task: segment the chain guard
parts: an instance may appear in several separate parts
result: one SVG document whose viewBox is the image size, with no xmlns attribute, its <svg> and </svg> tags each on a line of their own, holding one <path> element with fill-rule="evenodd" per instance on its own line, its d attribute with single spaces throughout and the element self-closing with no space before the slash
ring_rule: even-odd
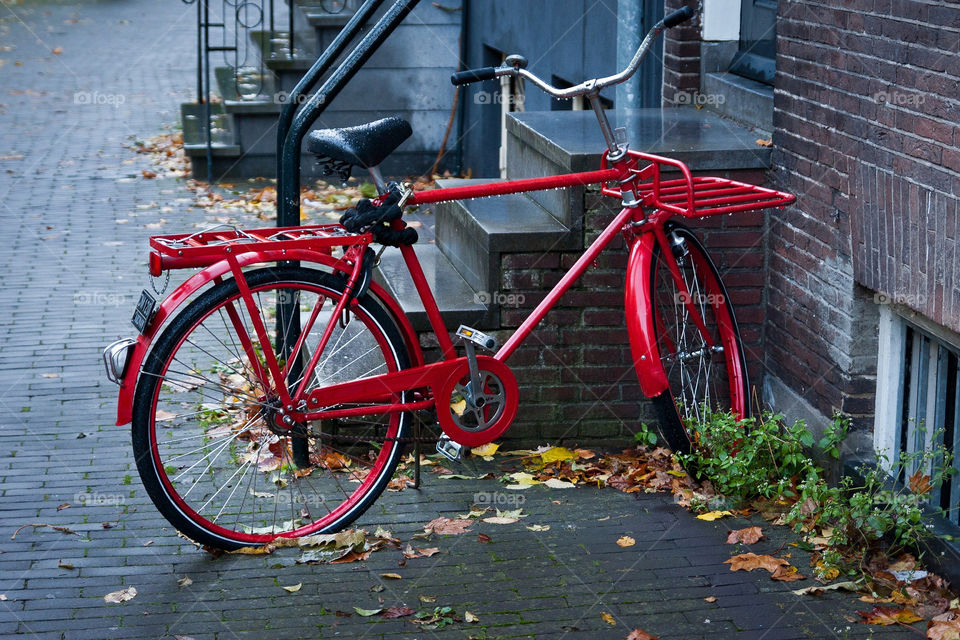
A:
<svg viewBox="0 0 960 640">
<path fill-rule="evenodd" d="M 474 447 L 489 443 L 501 436 L 509 427 L 517 412 L 519 391 L 515 376 L 506 364 L 492 358 L 478 358 L 478 364 L 482 390 L 480 394 L 474 394 L 479 406 L 471 406 L 468 400 L 470 376 L 469 366 L 466 361 L 455 368 L 452 375 L 435 392 L 437 418 L 442 429 L 452 440 L 462 445 Z"/>
</svg>

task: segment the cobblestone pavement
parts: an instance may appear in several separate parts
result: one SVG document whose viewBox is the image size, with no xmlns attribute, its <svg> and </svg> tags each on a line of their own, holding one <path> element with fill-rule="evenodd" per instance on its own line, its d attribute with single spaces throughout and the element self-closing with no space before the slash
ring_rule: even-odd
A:
<svg viewBox="0 0 960 640">
<path fill-rule="evenodd" d="M 400 564 L 399 550 L 377 551 L 365 564 L 297 565 L 291 549 L 268 556 L 208 556 L 175 534 L 146 499 L 133 465 L 127 428 L 114 427 L 116 388 L 104 379 L 99 354 L 103 345 L 130 332 L 128 316 L 144 280 L 148 225 L 164 217 L 168 233 L 191 227 L 197 214 L 185 211 L 183 185 L 173 180 L 144 180 L 140 173 L 149 163 L 123 147 L 130 137 L 147 137 L 176 120 L 178 105 L 193 88 L 194 9 L 172 0 L 85 1 L 0 4 L 0 210 L 5 248 L 0 254 L 3 319 L 0 338 L 0 635 L 42 638 L 236 637 L 623 638 L 636 627 L 665 638 L 828 638 L 914 636 L 913 630 L 874 629 L 851 621 L 858 603 L 845 595 L 800 598 L 789 593 L 803 583 L 777 583 L 762 575 L 728 571 L 725 531 L 744 522 L 699 522 L 664 495 L 628 495 L 609 490 L 550 491 L 537 486 L 522 493 L 527 519 L 516 525 L 475 524 L 473 533 L 434 539 L 442 553 Z M 359 523 L 371 530 L 382 524 L 406 542 L 433 517 L 466 512 L 477 494 L 498 495 L 495 481 L 436 480 L 428 475 L 425 488 L 386 495 Z M 430 631 L 400 620 L 338 616 L 336 612 L 397 605 L 418 609 L 451 606 L 461 620 L 467 610 L 480 619 Z M 139 595 L 124 604 L 105 604 L 104 594 L 135 585 Z M 782 531 L 752 550 L 767 554 L 783 544 Z M 79 535 L 64 534 L 48 527 L 16 529 L 31 522 L 65 526 Z M 614 543 L 623 534 L 636 538 L 637 545 L 622 549 Z M 551 525 L 549 531 L 529 531 L 527 524 Z M 385 572 L 401 573 L 401 581 L 380 578 Z M 280 588 L 299 583 L 302 589 L 292 594 Z M 193 584 L 177 585 L 187 575 Z"/>
</svg>

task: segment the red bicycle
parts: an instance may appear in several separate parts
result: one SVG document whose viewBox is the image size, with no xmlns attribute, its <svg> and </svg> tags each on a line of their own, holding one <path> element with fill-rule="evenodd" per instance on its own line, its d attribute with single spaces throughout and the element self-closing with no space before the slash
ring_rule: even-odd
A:
<svg viewBox="0 0 960 640">
<path fill-rule="evenodd" d="M 720 178 L 694 177 L 681 162 L 629 150 L 617 141 L 599 101 L 599 91 L 630 78 L 657 35 L 690 17 L 693 11 L 680 10 L 654 27 L 623 72 L 561 90 L 525 70 L 525 59 L 512 55 L 504 66 L 455 73 L 455 85 L 507 75 L 521 77 L 558 99 L 585 96 L 591 103 L 607 147 L 598 171 L 415 192 L 401 186 L 389 190 L 375 167 L 410 134 L 409 125 L 394 117 L 352 129 L 313 131 L 307 144 L 334 167 L 367 166 L 383 195 L 353 213 L 352 232 L 339 225 L 244 230 L 229 228 L 151 238 L 150 273 L 184 268 L 201 268 L 156 307 L 146 294 L 134 317 L 141 335 L 109 346 L 104 354 L 109 375 L 121 385 L 117 424 L 132 422 L 133 442 L 140 477 L 157 507 L 176 528 L 198 542 L 224 548 L 266 544 L 278 536 L 293 537 L 338 530 L 360 516 L 390 483 L 418 412 L 433 412 L 443 432 L 437 449 L 455 459 L 462 447 L 492 442 L 509 428 L 518 408 L 518 386 L 506 361 L 559 299 L 617 235 L 630 245 L 625 280 L 625 307 L 632 357 L 642 390 L 659 408 L 661 434 L 674 450 L 689 450 L 690 436 L 685 425 L 706 407 L 746 416 L 750 411 L 745 361 L 734 313 L 717 269 L 693 232 L 676 220 L 788 205 L 792 195 Z M 622 210 L 515 332 L 499 348 L 494 338 L 464 326 L 457 331 L 466 353 L 459 357 L 398 213 L 405 206 L 599 183 L 604 195 L 622 200 Z M 442 360 L 425 364 L 417 336 L 395 300 L 370 278 L 378 253 L 371 245 L 377 240 L 398 246 L 438 339 Z"/>
</svg>

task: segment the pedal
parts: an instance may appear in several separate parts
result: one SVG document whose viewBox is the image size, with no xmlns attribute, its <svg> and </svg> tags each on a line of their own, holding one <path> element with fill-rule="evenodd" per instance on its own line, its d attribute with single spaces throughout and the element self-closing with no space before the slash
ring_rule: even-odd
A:
<svg viewBox="0 0 960 640">
<path fill-rule="evenodd" d="M 469 341 L 482 348 L 492 352 L 496 351 L 498 347 L 497 340 L 493 337 L 461 324 L 456 333 L 457 336 Z"/>
<path fill-rule="evenodd" d="M 436 451 L 452 462 L 459 462 L 462 458 L 462 452 L 463 446 L 451 440 L 446 434 L 440 436 L 436 446 Z"/>
</svg>

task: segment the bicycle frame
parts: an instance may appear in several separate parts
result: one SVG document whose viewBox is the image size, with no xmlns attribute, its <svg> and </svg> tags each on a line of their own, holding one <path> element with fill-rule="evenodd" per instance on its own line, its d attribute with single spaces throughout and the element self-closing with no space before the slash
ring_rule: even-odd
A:
<svg viewBox="0 0 960 640">
<path fill-rule="evenodd" d="M 676 161 L 631 151 L 608 168 L 605 155 L 602 169 L 596 171 L 417 192 L 409 204 L 422 204 L 601 183 L 606 196 L 639 196 L 624 207 L 494 356 L 478 356 L 478 361 L 511 377 L 505 363 L 537 325 L 619 233 L 631 245 L 625 284 L 627 326 L 633 359 L 643 393 L 651 398 L 667 390 L 667 381 L 655 343 L 653 306 L 642 278 L 649 268 L 655 242 L 666 256 L 671 252 L 663 227 L 665 220 L 677 212 L 695 216 L 694 181 L 686 167 Z M 415 333 L 395 301 L 374 283 L 373 290 L 385 303 L 402 330 L 413 360 L 413 368 L 340 384 L 306 394 L 303 383 L 297 390 L 286 389 L 286 367 L 281 367 L 272 349 L 265 325 L 255 325 L 255 338 L 264 353 L 266 368 L 258 372 L 262 380 L 273 379 L 275 390 L 295 421 L 308 421 L 429 408 L 435 404 L 433 392 L 422 393 L 419 400 L 402 403 L 388 401 L 406 390 L 440 388 L 467 359 L 458 357 L 414 249 L 406 246 L 399 248 L 438 340 L 442 361 L 425 366 Z M 343 275 L 352 288 L 360 274 L 360 257 L 372 238 L 367 234 L 296 246 L 290 239 L 274 248 L 261 249 L 254 245 L 235 244 L 226 249 L 210 247 L 196 256 L 163 255 L 156 251 L 151 255 L 151 270 L 155 275 L 169 268 L 205 267 L 165 299 L 147 331 L 138 338 L 124 377 L 118 411 L 118 424 L 129 423 L 136 377 L 148 349 L 160 327 L 191 295 L 210 283 L 219 283 L 228 273 L 237 280 L 244 305 L 253 304 L 241 269 L 255 264 L 291 260 L 316 263 Z M 679 169 L 685 188 L 672 194 L 660 181 L 661 164 Z M 704 191 L 700 202 L 710 202 L 709 196 L 743 188 L 727 180 Z M 685 295 L 685 305 L 709 344 L 713 345 L 690 295 Z M 675 263 L 667 261 L 679 292 L 688 293 Z M 320 407 L 357 402 L 380 402 L 371 406 L 324 410 Z M 332 327 L 328 327 L 307 369 L 313 368 Z M 330 250 L 335 245 L 350 246 L 342 258 L 334 258 Z M 345 296 L 331 315 L 336 318 L 346 305 Z M 739 207 L 726 205 L 710 212 L 726 213 Z M 253 337 L 241 346 L 249 353 L 254 352 Z M 670 198 L 686 207 L 670 204 Z M 640 170 L 641 161 L 651 163 Z"/>
</svg>

